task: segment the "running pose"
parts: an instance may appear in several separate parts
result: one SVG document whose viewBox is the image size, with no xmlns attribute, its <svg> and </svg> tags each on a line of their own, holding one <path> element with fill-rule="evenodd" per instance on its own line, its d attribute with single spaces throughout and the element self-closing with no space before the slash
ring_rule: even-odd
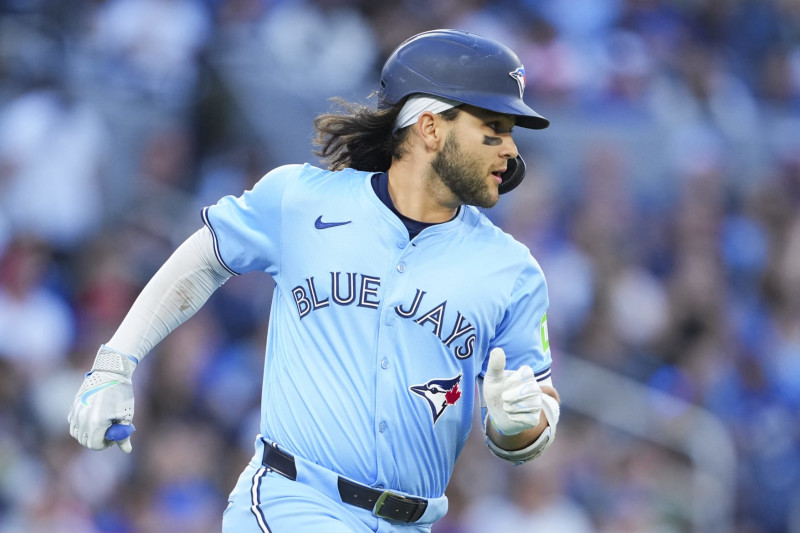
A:
<svg viewBox="0 0 800 533">
<path fill-rule="evenodd" d="M 265 357 L 260 433 L 255 439 L 255 453 L 232 492 L 223 519 L 224 533 L 426 531 L 448 511 L 445 492 L 453 467 L 470 431 L 476 402 L 481 402 L 487 447 L 501 458 L 519 464 L 538 457 L 554 440 L 559 414 L 558 395 L 552 386 L 546 318 L 548 295 L 542 271 L 527 248 L 493 225 L 476 207 L 489 208 L 523 180 L 525 169 L 512 136 L 513 127 L 544 129 L 550 123 L 524 103 L 525 71 L 517 56 L 503 44 L 458 30 L 436 30 L 413 36 L 394 50 L 382 69 L 377 108 L 343 102 L 343 113 L 326 113 L 315 119 L 317 153 L 328 165 L 327 170 L 304 164 L 277 167 L 239 197 L 226 196 L 202 212 L 204 225 L 178 248 L 144 289 L 112 338 L 101 347 L 69 413 L 70 433 L 83 445 L 99 451 L 116 443 L 130 453 L 134 402 L 131 379 L 137 365 L 159 341 L 194 314 L 229 277 L 253 271 L 267 272 L 275 283 Z"/>
</svg>

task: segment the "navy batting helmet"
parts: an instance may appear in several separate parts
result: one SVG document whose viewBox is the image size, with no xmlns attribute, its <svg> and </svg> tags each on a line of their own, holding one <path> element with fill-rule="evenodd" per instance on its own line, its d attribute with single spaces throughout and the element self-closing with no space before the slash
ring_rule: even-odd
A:
<svg viewBox="0 0 800 533">
<path fill-rule="evenodd" d="M 549 126 L 549 121 L 523 102 L 525 83 L 525 73 L 523 65 L 513 51 L 501 43 L 469 32 L 449 29 L 439 29 L 418 34 L 406 40 L 389 56 L 382 69 L 379 95 L 379 105 L 385 107 L 395 104 L 411 94 L 421 93 L 440 97 L 501 113 L 513 115 L 518 126 L 533 129 L 542 129 Z M 507 193 L 521 183 L 525 174 L 525 162 L 518 156 L 508 162 L 508 169 L 503 175 L 499 190 L 501 194 Z"/>
<path fill-rule="evenodd" d="M 446 98 L 477 107 L 515 116 L 517 125 L 524 128 L 544 129 L 550 122 L 524 103 L 525 73 L 523 65 L 513 51 L 499 42 L 468 32 L 449 29 L 439 29 L 418 34 L 406 40 L 389 56 L 382 69 L 379 95 L 381 106 L 394 105 L 408 95 L 420 93 Z"/>
</svg>

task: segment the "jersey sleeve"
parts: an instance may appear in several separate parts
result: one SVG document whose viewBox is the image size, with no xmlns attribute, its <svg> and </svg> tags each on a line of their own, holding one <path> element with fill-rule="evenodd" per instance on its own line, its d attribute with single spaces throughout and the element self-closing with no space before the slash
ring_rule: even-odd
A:
<svg viewBox="0 0 800 533">
<path fill-rule="evenodd" d="M 259 270 L 275 275 L 279 269 L 281 246 L 281 213 L 283 200 L 287 186 L 296 175 L 301 167 L 297 165 L 288 165 L 274 169 L 258 181 L 253 188 L 236 197 L 231 195 L 223 197 L 214 205 L 204 208 L 202 212 L 203 221 L 210 229 L 214 237 L 215 252 L 222 265 L 233 274 L 241 274 L 252 271 Z"/>
<path fill-rule="evenodd" d="M 549 301 L 545 277 L 537 262 L 531 256 L 528 263 L 517 278 L 512 291 L 510 302 L 490 348 L 499 347 L 503 348 L 506 354 L 506 369 L 513 370 L 527 364 L 533 369 L 538 381 L 544 381 L 550 377 L 551 357 L 547 327 L 547 312 Z M 482 374 L 486 372 L 487 357 L 482 370 Z"/>
</svg>

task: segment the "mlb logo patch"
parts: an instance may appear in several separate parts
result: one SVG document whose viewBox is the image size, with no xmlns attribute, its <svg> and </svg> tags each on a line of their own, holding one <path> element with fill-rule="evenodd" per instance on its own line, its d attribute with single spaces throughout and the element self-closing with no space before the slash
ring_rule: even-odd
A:
<svg viewBox="0 0 800 533">
<path fill-rule="evenodd" d="M 434 425 L 446 408 L 451 405 L 455 405 L 460 399 L 462 395 L 460 384 L 462 377 L 460 373 L 457 377 L 431 380 L 424 384 L 411 386 L 409 390 L 425 399 L 429 407 L 433 420 Z"/>
</svg>

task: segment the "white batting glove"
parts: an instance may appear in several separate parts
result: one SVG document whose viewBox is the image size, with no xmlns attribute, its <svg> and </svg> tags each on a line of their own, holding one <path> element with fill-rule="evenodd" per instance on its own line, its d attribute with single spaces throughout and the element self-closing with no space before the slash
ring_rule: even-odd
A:
<svg viewBox="0 0 800 533">
<path fill-rule="evenodd" d="M 490 352 L 488 366 L 483 383 L 483 392 L 488 412 L 488 419 L 502 435 L 514 435 L 535 427 L 539 424 L 543 406 L 542 391 L 535 377 L 533 370 L 526 364 L 515 371 L 505 370 L 506 357 L 502 348 L 495 348 Z"/>
<path fill-rule="evenodd" d="M 87 374 L 73 402 L 68 418 L 70 433 L 80 444 L 93 450 L 101 450 L 110 447 L 116 442 L 124 453 L 131 453 L 132 447 L 129 436 L 123 440 L 115 441 L 106 438 L 106 431 L 114 424 L 131 425 L 134 412 L 134 399 L 131 376 L 138 363 L 135 358 L 102 345 L 98 352 L 92 370 Z"/>
</svg>

